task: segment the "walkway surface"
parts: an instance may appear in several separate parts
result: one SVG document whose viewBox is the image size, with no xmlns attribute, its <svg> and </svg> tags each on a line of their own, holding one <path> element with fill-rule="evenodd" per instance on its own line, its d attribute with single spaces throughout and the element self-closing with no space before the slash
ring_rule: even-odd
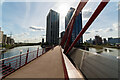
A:
<svg viewBox="0 0 120 80">
<path fill-rule="evenodd" d="M 43 55 L 33 61 L 21 68 L 16 71 L 5 78 L 64 78 L 64 72 L 62 60 L 62 55 L 60 49 L 61 51 L 61 47 L 58 46 L 53 49 L 49 51 Z"/>
<path fill-rule="evenodd" d="M 67 55 L 64 55 L 61 47 L 59 46 L 56 47 L 50 50 L 38 58 L 34 60 L 28 64 L 19 69 L 6 77 L 7 79 L 12 78 L 65 78 L 65 76 L 68 72 L 68 78 L 84 78 L 81 72 L 76 69 L 66 56 Z M 64 72 L 65 67 L 66 65 L 66 69 L 67 73 L 65 75 L 65 70 Z M 63 63 L 64 61 L 65 63 L 65 64 Z"/>
</svg>

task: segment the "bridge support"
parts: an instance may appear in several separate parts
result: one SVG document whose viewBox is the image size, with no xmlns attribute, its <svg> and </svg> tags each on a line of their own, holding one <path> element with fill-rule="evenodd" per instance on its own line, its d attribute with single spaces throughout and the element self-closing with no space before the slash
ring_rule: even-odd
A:
<svg viewBox="0 0 120 80">
<path fill-rule="evenodd" d="M 82 36 L 89 27 L 97 17 L 107 4 L 110 0 L 102 0 L 102 1 L 97 8 L 89 20 L 84 27 L 80 32 L 74 41 L 69 48 L 66 53 L 67 54 L 77 42 L 80 38 L 81 36 L 82 38 Z"/>
<path fill-rule="evenodd" d="M 77 16 L 84 7 L 88 1 L 89 0 L 81 0 L 81 1 L 78 6 L 76 10 L 73 14 L 73 15 L 70 20 L 65 31 L 65 33 L 61 41 L 60 45 L 63 47 L 64 43 L 65 45 L 66 39 L 69 40 L 70 37 L 71 39 L 71 35 L 70 35 L 72 31 L 72 28 L 74 27 L 72 27 L 74 24 L 76 16 Z M 66 45 L 70 42 L 68 40 L 67 44 Z M 69 33 L 69 37 L 68 35 Z M 66 38 L 68 37 L 68 39 Z"/>
</svg>

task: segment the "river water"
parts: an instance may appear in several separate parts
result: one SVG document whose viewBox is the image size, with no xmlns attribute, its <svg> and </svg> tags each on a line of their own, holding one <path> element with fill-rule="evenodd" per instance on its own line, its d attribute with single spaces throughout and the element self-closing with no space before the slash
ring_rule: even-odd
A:
<svg viewBox="0 0 120 80">
<path fill-rule="evenodd" d="M 95 53 L 93 52 L 103 55 L 111 57 L 109 56 L 113 57 L 116 57 L 117 59 L 119 55 L 120 57 L 120 49 L 110 48 L 103 47 L 103 49 L 90 48 L 89 47 L 89 51 Z"/>
<path fill-rule="evenodd" d="M 0 59 L 2 59 L 14 56 L 19 55 L 20 55 L 20 51 L 22 51 L 22 53 L 26 53 L 29 48 L 29 51 L 33 51 L 37 50 L 38 46 L 39 48 L 40 50 L 41 46 L 37 45 L 37 46 L 27 46 L 17 47 L 9 50 L 5 52 L 4 53 L 0 52 Z"/>
<path fill-rule="evenodd" d="M 36 46 L 26 46 L 18 47 L 11 49 L 4 53 L 0 52 L 0 59 L 11 57 L 17 55 L 21 54 L 20 53 L 21 50 L 23 52 L 21 53 L 26 53 L 29 48 L 29 51 L 32 51 L 37 50 L 38 46 L 40 48 L 42 47 L 38 45 Z M 96 53 L 107 56 L 117 57 L 120 56 L 120 49 L 110 48 L 108 48 L 104 47 L 103 49 L 91 48 L 89 48 L 89 51 L 95 53 Z"/>
<path fill-rule="evenodd" d="M 76 64 L 80 70 L 84 73 L 87 78 L 110 78 L 108 77 L 112 78 L 116 78 L 118 77 L 118 73 L 120 73 L 119 66 L 118 62 L 119 63 L 120 63 L 117 58 L 119 55 L 120 57 L 120 49 L 108 48 L 104 47 L 103 49 L 89 48 L 89 52 L 85 52 L 80 50 L 78 50 L 71 52 L 74 54 L 70 54 L 71 58 Z M 0 55 L 0 59 L 6 58 L 18 55 L 20 55 L 20 51 L 22 51 L 22 53 L 26 53 L 29 47 L 29 51 L 33 51 L 38 49 L 37 48 L 39 47 L 40 50 L 41 47 L 40 46 L 21 46 L 23 47 L 18 47 L 11 49 L 4 53 L 1 53 Z M 91 52 L 95 54 L 93 54 L 89 53 Z"/>
<path fill-rule="evenodd" d="M 117 57 L 120 55 L 120 49 L 109 48 L 105 48 L 105 46 L 103 49 L 89 48 L 89 51 L 78 49 L 80 48 L 73 48 L 68 55 L 68 56 L 72 62 L 77 68 L 78 69 L 84 74 L 86 78 L 88 78 L 88 80 L 89 80 L 89 78 L 97 78 L 97 79 L 99 78 L 100 80 L 104 80 L 104 78 L 115 78 L 117 80 L 118 80 L 117 78 L 120 77 L 119 74 L 120 76 L 120 67 L 119 69 L 120 63 L 120 58 Z"/>
</svg>

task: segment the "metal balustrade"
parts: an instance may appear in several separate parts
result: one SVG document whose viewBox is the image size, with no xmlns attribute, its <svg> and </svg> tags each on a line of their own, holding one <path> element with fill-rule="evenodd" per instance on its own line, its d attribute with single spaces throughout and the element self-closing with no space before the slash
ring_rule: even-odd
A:
<svg viewBox="0 0 120 80">
<path fill-rule="evenodd" d="M 50 48 L 49 46 L 49 48 L 45 48 L 41 49 L 38 48 L 37 50 L 29 52 L 29 50 L 27 50 L 27 53 L 25 53 L 15 56 L 9 58 L 1 59 L 0 62 L 0 71 L 1 75 L 0 73 L 0 79 L 2 79 L 6 77 L 8 75 L 20 68 L 24 66 L 35 59 L 39 57 L 52 48 Z"/>
<path fill-rule="evenodd" d="M 73 41 L 71 45 L 70 44 L 70 40 L 72 33 L 73 29 L 74 25 L 73 27 L 77 14 L 78 15 L 81 10 L 82 10 L 89 0 L 81 0 L 78 6 L 77 7 L 77 8 L 73 14 L 73 15 L 67 27 L 64 35 L 62 39 L 60 44 L 62 47 L 63 49 L 64 47 L 64 52 L 67 56 L 68 54 L 77 42 L 83 35 L 90 26 L 98 16 L 108 3 L 111 0 L 102 0 L 98 7 L 97 8 L 88 21 L 81 31 L 79 33 L 75 40 Z M 1 63 L 0 67 L 1 65 L 0 72 L 1 72 L 0 77 L 1 79 L 5 77 L 18 69 L 27 64 L 33 60 L 37 58 L 43 54 L 47 51 L 51 49 L 53 47 L 47 47 L 49 48 L 39 49 L 39 48 L 36 50 L 31 52 L 30 53 L 28 49 L 27 53 L 22 54 L 9 58 L 0 60 L 0 65 Z M 81 67 L 85 65 L 82 65 L 80 66 L 81 70 L 83 70 L 85 69 Z M 84 59 L 83 57 L 81 60 Z M 84 64 L 84 62 L 81 63 Z M 65 74 L 67 72 L 66 70 Z M 87 57 L 89 57 L 88 55 Z M 86 61 L 87 63 L 87 60 Z M 64 66 L 65 68 L 65 65 Z"/>
</svg>

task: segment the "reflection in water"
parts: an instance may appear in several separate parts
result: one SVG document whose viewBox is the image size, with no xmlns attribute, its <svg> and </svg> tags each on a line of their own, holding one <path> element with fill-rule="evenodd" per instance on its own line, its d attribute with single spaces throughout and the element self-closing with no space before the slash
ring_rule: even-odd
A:
<svg viewBox="0 0 120 80">
<path fill-rule="evenodd" d="M 113 50 L 108 53 L 109 52 L 105 51 L 105 49 L 100 49 L 90 48 L 90 51 L 87 51 L 79 49 L 73 48 L 75 49 L 72 49 L 68 55 L 68 56 L 72 61 L 73 63 L 74 61 L 75 67 L 76 65 L 78 69 L 83 72 L 83 73 L 86 77 L 87 78 L 101 78 L 100 80 L 102 80 L 102 78 L 114 78 L 118 78 L 118 75 L 120 72 L 119 68 L 118 68 L 120 64 L 119 63 L 117 58 L 118 54 L 117 56 L 118 53 L 116 53 L 120 50 L 108 48 L 106 49 Z M 100 51 L 98 52 L 103 51 L 99 54 L 95 52 L 97 52 Z"/>
<path fill-rule="evenodd" d="M 90 53 L 91 52 L 94 52 L 99 53 L 105 55 L 103 54 L 108 55 L 109 55 L 117 57 L 120 56 L 120 49 L 108 48 L 104 47 L 103 49 L 89 48 Z"/>
<path fill-rule="evenodd" d="M 23 47 L 18 47 L 11 49 L 4 53 L 0 52 L 0 59 L 11 57 L 13 56 L 20 55 L 20 51 L 22 51 L 22 53 L 26 53 L 29 48 L 29 51 L 32 51 L 37 50 L 38 47 L 41 48 L 40 46 L 21 46 Z"/>
</svg>

